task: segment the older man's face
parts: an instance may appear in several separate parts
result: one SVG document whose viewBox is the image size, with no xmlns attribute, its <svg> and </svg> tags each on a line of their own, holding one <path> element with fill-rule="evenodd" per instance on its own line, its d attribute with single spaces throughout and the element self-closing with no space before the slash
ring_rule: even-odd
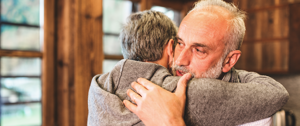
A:
<svg viewBox="0 0 300 126">
<path fill-rule="evenodd" d="M 226 31 L 227 27 L 227 23 L 226 18 L 219 14 L 215 14 L 202 11 L 195 10 L 188 14 L 183 20 L 179 28 L 178 35 L 180 39 L 178 40 L 178 44 L 176 45 L 174 57 L 176 68 L 180 67 L 176 71 L 176 75 L 181 76 L 185 73 L 189 72 L 193 74 L 197 78 L 201 78 L 205 77 L 212 78 L 217 78 L 221 73 L 222 65 L 223 61 L 221 60 L 223 55 L 225 45 L 223 41 L 222 41 Z"/>
</svg>

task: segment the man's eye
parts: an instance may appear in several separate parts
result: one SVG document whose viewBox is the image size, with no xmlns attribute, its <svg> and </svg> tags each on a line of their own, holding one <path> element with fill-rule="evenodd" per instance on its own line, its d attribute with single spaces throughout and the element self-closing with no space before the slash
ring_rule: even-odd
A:
<svg viewBox="0 0 300 126">
<path fill-rule="evenodd" d="M 196 48 L 194 49 L 199 53 L 204 53 L 204 51 Z"/>
</svg>

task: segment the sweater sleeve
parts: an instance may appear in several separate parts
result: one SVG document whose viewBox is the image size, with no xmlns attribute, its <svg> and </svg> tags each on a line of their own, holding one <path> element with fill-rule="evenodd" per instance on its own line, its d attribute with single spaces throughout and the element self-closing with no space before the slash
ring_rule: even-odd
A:
<svg viewBox="0 0 300 126">
<path fill-rule="evenodd" d="M 271 78 L 266 76 L 260 75 L 256 73 L 244 71 L 238 71 L 238 73 L 241 83 L 232 83 L 214 79 L 192 79 L 189 83 L 187 89 L 187 101 L 184 119 L 185 119 L 186 125 L 212 125 L 216 126 L 221 125 L 236 125 L 254 121 L 269 117 L 282 107 L 288 101 L 288 93 L 282 85 Z M 118 67 L 108 74 L 95 77 L 92 81 L 89 93 L 89 112 L 88 125 L 128 125 L 139 124 L 143 125 L 140 121 L 137 116 L 132 113 L 122 104 L 122 100 L 127 99 L 126 90 L 131 88 L 130 83 L 141 77 L 145 78 L 169 91 L 173 92 L 180 77 L 171 76 L 165 68 L 159 65 L 132 61 L 128 60 L 125 64 L 121 65 L 123 67 Z"/>
<path fill-rule="evenodd" d="M 126 96 L 126 92 L 125 90 L 123 94 L 116 94 L 117 89 L 119 88 L 119 84 L 122 68 L 126 60 L 122 60 L 117 64 L 111 72 L 105 74 L 99 75 L 97 75 L 92 79 L 89 91 L 88 100 L 88 108 L 89 112 L 88 117 L 88 126 L 109 126 L 107 125 L 116 126 L 127 126 L 136 124 L 139 125 L 143 125 L 139 118 L 133 113 L 128 110 L 124 105 L 122 101 L 123 101 L 125 96 Z M 123 84 L 124 87 L 128 87 L 131 85 L 127 84 L 127 85 Z"/>
<path fill-rule="evenodd" d="M 258 73 L 243 71 L 239 71 L 239 78 L 241 79 L 241 83 L 232 83 L 219 80 L 215 79 L 194 79 L 188 84 L 187 91 L 187 97 L 185 115 L 185 119 L 186 125 L 236 125 L 254 121 L 269 117 L 273 115 L 277 111 L 287 102 L 289 95 L 285 88 L 279 83 L 273 79 L 269 77 L 257 74 Z"/>
</svg>

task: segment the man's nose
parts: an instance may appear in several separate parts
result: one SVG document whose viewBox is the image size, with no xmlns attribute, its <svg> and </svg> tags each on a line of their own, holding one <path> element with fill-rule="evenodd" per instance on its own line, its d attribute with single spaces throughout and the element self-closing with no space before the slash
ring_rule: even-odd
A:
<svg viewBox="0 0 300 126">
<path fill-rule="evenodd" d="M 176 60 L 176 62 L 175 60 L 176 65 L 181 66 L 188 66 L 190 62 L 191 54 L 190 50 L 187 49 L 183 49 L 180 53 L 180 54 Z"/>
</svg>

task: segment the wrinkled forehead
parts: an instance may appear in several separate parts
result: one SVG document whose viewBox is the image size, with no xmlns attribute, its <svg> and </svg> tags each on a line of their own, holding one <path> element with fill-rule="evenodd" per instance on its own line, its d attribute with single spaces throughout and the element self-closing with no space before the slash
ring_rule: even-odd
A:
<svg viewBox="0 0 300 126">
<path fill-rule="evenodd" d="M 215 13 L 199 10 L 194 10 L 185 17 L 180 25 L 178 34 L 179 36 L 184 38 L 185 37 L 187 33 L 185 32 L 189 32 L 189 36 L 193 35 L 196 36 L 204 36 L 209 38 L 222 39 L 224 36 L 227 30 L 228 26 L 228 22 L 227 18 L 223 15 L 219 13 Z"/>
</svg>

